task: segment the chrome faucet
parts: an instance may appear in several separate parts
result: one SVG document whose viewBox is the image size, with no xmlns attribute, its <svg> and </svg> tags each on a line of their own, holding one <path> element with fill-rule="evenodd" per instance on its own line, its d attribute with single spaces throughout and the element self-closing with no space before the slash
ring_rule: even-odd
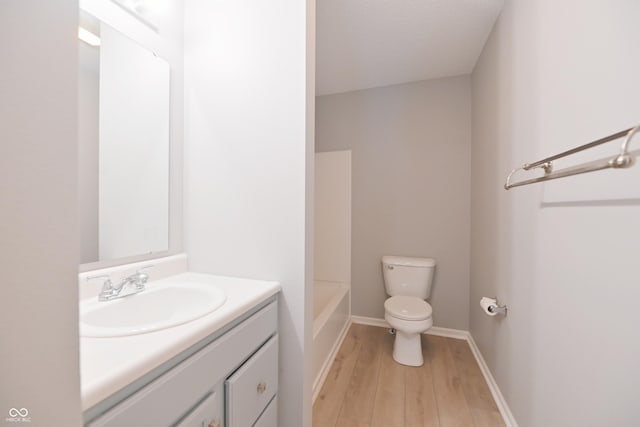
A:
<svg viewBox="0 0 640 427">
<path fill-rule="evenodd" d="M 145 286 L 149 278 L 148 274 L 141 272 L 141 270 L 153 267 L 153 264 L 139 268 L 134 274 L 124 277 L 119 284 L 114 286 L 109 275 L 104 275 L 88 277 L 87 280 L 97 279 L 102 278 L 106 279 L 103 283 L 102 289 L 98 296 L 98 301 L 108 301 L 139 293 L 145 290 Z M 121 295 L 122 291 L 126 288 L 132 288 L 131 291 Z"/>
</svg>

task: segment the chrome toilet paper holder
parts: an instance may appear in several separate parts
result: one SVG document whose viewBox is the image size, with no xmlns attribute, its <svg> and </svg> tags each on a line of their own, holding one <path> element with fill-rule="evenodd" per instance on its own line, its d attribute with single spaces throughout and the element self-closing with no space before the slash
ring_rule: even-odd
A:
<svg viewBox="0 0 640 427">
<path fill-rule="evenodd" d="M 492 305 L 488 307 L 488 311 L 492 313 L 494 313 L 501 314 L 506 316 L 507 312 L 507 306 L 505 305 L 502 306 L 498 305 Z"/>
<path fill-rule="evenodd" d="M 480 303 L 481 308 L 490 316 L 494 316 L 498 314 L 507 315 L 507 305 L 499 305 L 496 297 L 482 297 Z"/>
</svg>

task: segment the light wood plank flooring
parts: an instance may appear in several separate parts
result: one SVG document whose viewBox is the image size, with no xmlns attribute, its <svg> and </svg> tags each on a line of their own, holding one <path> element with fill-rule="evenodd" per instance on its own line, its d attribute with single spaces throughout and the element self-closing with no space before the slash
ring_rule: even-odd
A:
<svg viewBox="0 0 640 427">
<path fill-rule="evenodd" d="M 393 338 L 385 328 L 353 324 L 348 332 L 313 408 L 313 427 L 501 427 L 504 423 L 482 374 L 466 341 L 428 335 L 422 335 L 425 364 L 421 367 L 409 367 L 398 364 L 392 360 Z"/>
</svg>

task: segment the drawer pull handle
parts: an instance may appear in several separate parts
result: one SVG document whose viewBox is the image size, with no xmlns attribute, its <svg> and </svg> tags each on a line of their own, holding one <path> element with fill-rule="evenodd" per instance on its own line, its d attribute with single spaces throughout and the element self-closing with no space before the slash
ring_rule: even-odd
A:
<svg viewBox="0 0 640 427">
<path fill-rule="evenodd" d="M 259 394 L 263 394 L 266 391 L 267 387 L 266 383 L 264 382 L 259 382 L 257 386 L 257 391 Z"/>
</svg>

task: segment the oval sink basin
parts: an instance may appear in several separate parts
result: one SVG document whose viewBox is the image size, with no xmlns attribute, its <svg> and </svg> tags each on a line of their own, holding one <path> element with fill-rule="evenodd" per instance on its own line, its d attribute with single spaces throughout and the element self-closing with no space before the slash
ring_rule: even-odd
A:
<svg viewBox="0 0 640 427">
<path fill-rule="evenodd" d="M 80 335 L 86 337 L 110 337 L 134 335 L 160 330 L 189 322 L 212 312 L 224 304 L 226 296 L 222 290 L 209 284 L 190 283 L 178 284 L 173 283 L 168 285 L 159 285 L 149 287 L 143 292 L 110 301 L 102 302 L 93 299 L 80 304 Z"/>
</svg>

